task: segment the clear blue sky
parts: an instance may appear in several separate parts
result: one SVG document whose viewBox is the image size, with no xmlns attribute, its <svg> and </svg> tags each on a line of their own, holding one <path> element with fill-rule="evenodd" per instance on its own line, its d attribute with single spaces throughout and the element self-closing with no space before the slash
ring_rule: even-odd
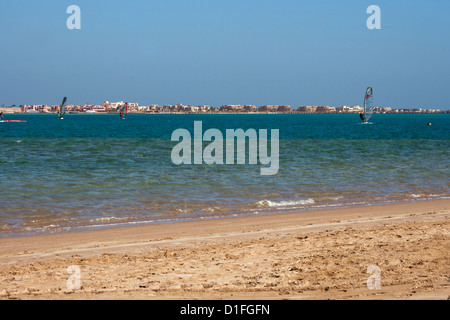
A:
<svg viewBox="0 0 450 320">
<path fill-rule="evenodd" d="M 294 107 L 301 105 L 325 105 L 336 106 L 361 104 L 366 86 L 374 87 L 375 105 L 382 106 L 450 109 L 448 90 L 450 82 L 450 0 L 327 0 L 311 1 L 289 0 L 129 0 L 68 0 L 1 0 L 0 8 L 0 104 L 59 104 L 63 96 L 69 97 L 68 103 L 101 103 L 105 100 L 138 102 L 142 105 L 179 103 L 195 105 L 206 104 L 217 107 L 223 104 L 288 104 Z M 373 3 L 381 8 L 381 30 L 370 30 L 366 27 L 367 7 Z M 67 7 L 73 4 L 81 8 L 81 30 L 70 30 L 66 27 Z"/>
</svg>

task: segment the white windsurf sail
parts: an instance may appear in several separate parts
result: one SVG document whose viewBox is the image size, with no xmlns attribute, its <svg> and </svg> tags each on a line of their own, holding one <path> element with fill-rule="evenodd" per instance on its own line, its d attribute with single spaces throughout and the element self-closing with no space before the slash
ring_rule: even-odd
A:
<svg viewBox="0 0 450 320">
<path fill-rule="evenodd" d="M 125 118 L 127 114 L 128 108 L 128 102 L 125 102 L 125 103 L 122 107 L 120 111 L 120 116 L 122 119 L 126 119 Z"/>
<path fill-rule="evenodd" d="M 363 122 L 366 123 L 368 122 L 372 115 L 373 109 L 373 89 L 370 87 L 369 86 L 366 90 L 365 95 L 363 109 L 363 113 L 360 114 L 360 117 Z"/>
</svg>

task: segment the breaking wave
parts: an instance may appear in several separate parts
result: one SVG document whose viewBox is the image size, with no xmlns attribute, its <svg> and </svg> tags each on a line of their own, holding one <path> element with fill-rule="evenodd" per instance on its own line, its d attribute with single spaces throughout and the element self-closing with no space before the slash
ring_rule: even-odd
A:
<svg viewBox="0 0 450 320">
<path fill-rule="evenodd" d="M 278 208 L 295 207 L 307 205 L 315 203 L 314 199 L 310 198 L 310 199 L 295 200 L 285 201 L 281 201 L 261 200 L 257 202 L 256 201 L 256 205 L 259 207 L 268 208 Z"/>
</svg>

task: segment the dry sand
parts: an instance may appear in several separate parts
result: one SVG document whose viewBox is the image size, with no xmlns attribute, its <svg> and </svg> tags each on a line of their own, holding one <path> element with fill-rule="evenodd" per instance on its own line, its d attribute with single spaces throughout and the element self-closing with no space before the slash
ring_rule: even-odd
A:
<svg viewBox="0 0 450 320">
<path fill-rule="evenodd" d="M 28 237 L 0 239 L 0 299 L 252 299 L 447 299 L 450 294 L 450 261 L 449 224 L 450 200 L 431 201 L 307 212 L 141 226 Z M 69 289 L 67 281 L 77 275 L 67 273 L 68 266 L 78 266 L 80 273 L 81 288 Z M 367 272 L 369 266 L 375 266 L 379 269 L 380 289 L 369 289 L 366 281 L 379 275 Z"/>
</svg>

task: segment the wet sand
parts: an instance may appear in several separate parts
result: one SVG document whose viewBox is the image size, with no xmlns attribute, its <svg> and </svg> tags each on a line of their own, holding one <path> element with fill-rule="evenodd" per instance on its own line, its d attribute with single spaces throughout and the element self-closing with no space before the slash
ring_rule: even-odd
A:
<svg viewBox="0 0 450 320">
<path fill-rule="evenodd" d="M 101 230 L 15 238 L 0 239 L 0 299 L 252 299 L 447 299 L 450 295 L 450 256 L 449 227 L 450 199 L 406 203 L 283 214 L 136 226 Z M 80 282 L 72 281 L 78 275 L 67 272 L 68 266 L 76 266 L 73 270 L 78 270 Z M 380 272 L 368 272 L 369 267 Z"/>
</svg>

